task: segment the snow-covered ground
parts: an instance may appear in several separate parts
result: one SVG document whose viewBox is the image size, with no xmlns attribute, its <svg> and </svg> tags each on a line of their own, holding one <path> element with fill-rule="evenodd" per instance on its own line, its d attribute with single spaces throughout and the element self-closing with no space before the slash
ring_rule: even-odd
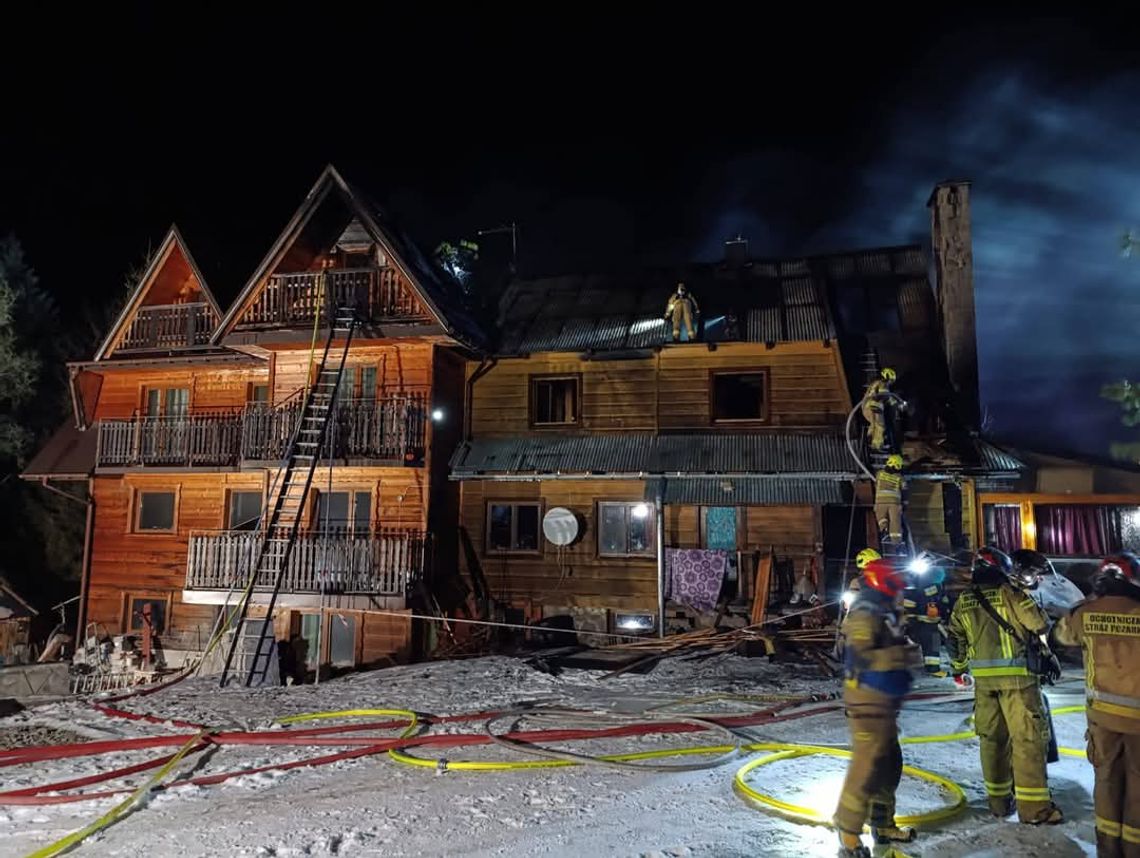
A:
<svg viewBox="0 0 1140 858">
<path fill-rule="evenodd" d="M 733 775 L 744 759 L 709 770 L 684 772 L 622 771 L 595 766 L 504 772 L 440 771 L 403 766 L 382 755 L 319 767 L 249 775 L 217 786 L 178 788 L 156 794 L 147 805 L 79 847 L 78 854 L 129 856 L 475 855 L 616 856 L 825 856 L 836 854 L 831 830 L 786 822 L 745 803 L 732 789 Z M 500 709 L 524 704 L 634 713 L 665 705 L 669 713 L 742 714 L 767 705 L 730 696 L 834 692 L 838 686 L 812 668 L 770 664 L 762 660 L 725 656 L 703 661 L 668 660 L 651 673 L 602 680 L 603 673 L 571 670 L 552 677 L 513 659 L 497 657 L 396 667 L 303 687 L 220 691 L 212 681 L 195 679 L 124 705 L 135 711 L 200 722 L 215 728 L 265 729 L 284 715 L 347 708 L 405 708 L 440 715 Z M 905 746 L 907 762 L 952 778 L 965 788 L 971 807 L 961 816 L 924 832 L 907 854 L 934 858 L 1093 855 L 1092 770 L 1085 760 L 1067 757 L 1050 767 L 1052 788 L 1069 821 L 1056 828 L 1038 829 L 992 819 L 987 813 L 975 741 Z M 116 803 L 109 799 L 57 806 L 0 807 L 0 856 L 24 855 L 90 822 Z M 812 756 L 757 768 L 749 782 L 788 801 L 832 809 L 846 762 L 840 759 Z M 80 701 L 41 707 L 0 721 L 0 730 L 32 725 L 63 728 L 93 739 L 185 732 L 169 727 L 102 717 Z M 153 750 L 0 769 L 0 789 L 12 789 L 127 765 L 164 753 Z M 225 747 L 183 762 L 181 773 L 205 774 L 268 765 L 333 752 L 335 748 Z M 829 713 L 740 731 L 752 741 L 846 744 L 843 714 Z M 907 736 L 960 731 L 971 704 L 962 697 L 910 703 L 900 719 Z M 618 753 L 721 741 L 691 733 L 563 744 L 555 747 L 591 753 Z M 900 813 L 931 809 L 944 800 L 936 788 L 907 776 L 900 791 Z M 491 746 L 447 750 L 417 749 L 430 759 L 503 759 L 513 752 Z M 1083 748 L 1084 716 L 1077 714 L 1055 719 L 1062 746 Z M 1080 679 L 1073 675 L 1050 694 L 1054 707 L 1081 702 Z M 432 732 L 480 732 L 482 721 L 437 726 Z M 575 724 L 550 717 L 523 723 L 524 729 Z M 954 691 L 949 679 L 922 681 L 920 689 Z M 672 701 L 719 694 L 729 697 L 668 707 Z M 693 762 L 693 757 L 656 762 Z M 143 774 L 120 783 L 140 783 Z"/>
</svg>

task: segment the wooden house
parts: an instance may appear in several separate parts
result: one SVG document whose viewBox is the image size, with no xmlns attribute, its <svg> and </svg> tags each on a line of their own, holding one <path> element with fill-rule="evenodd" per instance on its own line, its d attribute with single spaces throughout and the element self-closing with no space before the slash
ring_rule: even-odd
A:
<svg viewBox="0 0 1140 858">
<path fill-rule="evenodd" d="M 14 665 L 30 663 L 33 659 L 31 635 L 31 624 L 38 611 L 22 598 L 5 579 L 0 578 L 0 666 Z"/>
<path fill-rule="evenodd" d="M 970 364 L 973 331 L 972 274 L 961 263 L 969 248 L 968 185 L 951 182 L 936 189 L 931 205 L 935 236 L 954 250 L 934 253 L 936 291 L 928 276 L 929 258 L 920 245 L 784 260 L 750 260 L 739 241 L 728 243 L 722 263 L 604 276 L 568 276 L 513 283 L 502 297 L 493 354 L 467 368 L 470 392 L 467 437 L 453 459 L 452 476 L 462 484 L 460 522 L 468 568 L 492 597 L 532 618 L 570 613 L 580 628 L 611 632 L 655 626 L 669 607 L 660 599 L 672 576 L 665 563 L 673 548 L 727 553 L 723 597 L 755 606 L 793 593 L 795 577 L 807 573 L 821 592 L 834 589 L 848 557 L 877 538 L 869 511 L 870 487 L 844 440 L 848 416 L 882 366 L 895 366 L 909 406 L 898 427 L 910 462 L 911 530 L 916 542 L 945 552 L 974 545 L 974 480 L 1000 484 L 1017 476 L 1019 464 L 976 435 L 976 359 Z M 701 312 L 697 337 L 676 342 L 663 316 L 667 301 L 679 281 L 697 298 Z M 550 510 L 575 534 L 569 545 L 557 545 L 543 533 Z M 773 575 L 763 561 L 771 554 L 779 561 Z"/>
<path fill-rule="evenodd" d="M 59 432 L 24 472 L 27 479 L 87 481 L 91 508 L 83 587 L 81 630 L 104 635 L 138 631 L 148 611 L 169 663 L 204 649 L 225 600 L 235 601 L 251 577 L 269 512 L 280 490 L 282 463 L 299 423 L 308 391 L 325 382 L 325 365 L 337 354 L 337 393 L 300 516 L 298 537 L 288 559 L 274 620 L 277 638 L 304 637 L 309 661 L 347 667 L 411 653 L 410 598 L 437 568 L 456 568 L 455 518 L 458 491 L 447 479 L 447 462 L 461 434 L 465 350 L 478 343 L 479 334 L 448 287 L 377 206 L 330 167 L 326 169 L 224 315 L 177 229 L 171 230 L 94 358 L 70 366 L 76 421 Z M 263 611 L 273 581 L 262 574 L 252 592 L 253 611 Z M 350 337 L 333 329 L 333 315 L 349 306 L 356 318 Z"/>
</svg>

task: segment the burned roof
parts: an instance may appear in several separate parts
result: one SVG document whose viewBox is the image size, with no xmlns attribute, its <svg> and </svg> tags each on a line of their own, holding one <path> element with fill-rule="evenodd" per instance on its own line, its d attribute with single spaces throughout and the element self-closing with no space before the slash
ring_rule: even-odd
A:
<svg viewBox="0 0 1140 858">
<path fill-rule="evenodd" d="M 663 345 L 671 335 L 663 318 L 665 306 L 677 283 L 682 281 L 699 304 L 705 342 L 737 340 L 762 343 L 832 340 L 851 329 L 862 333 L 890 308 L 896 315 L 894 326 L 928 330 L 934 319 L 924 253 L 918 245 L 780 260 L 754 260 L 743 265 L 697 264 L 608 275 L 573 275 L 516 281 L 508 286 L 498 307 L 499 353 L 505 355 L 552 351 L 596 351 L 642 349 Z"/>
<path fill-rule="evenodd" d="M 655 435 L 647 433 L 622 433 L 614 435 L 517 437 L 472 440 L 461 444 L 451 461 L 453 479 L 475 479 L 502 476 L 533 475 L 571 478 L 598 475 L 640 477 L 664 475 L 706 476 L 715 475 L 812 475 L 845 480 L 855 477 L 853 462 L 841 437 L 825 435 L 760 433 Z"/>
</svg>

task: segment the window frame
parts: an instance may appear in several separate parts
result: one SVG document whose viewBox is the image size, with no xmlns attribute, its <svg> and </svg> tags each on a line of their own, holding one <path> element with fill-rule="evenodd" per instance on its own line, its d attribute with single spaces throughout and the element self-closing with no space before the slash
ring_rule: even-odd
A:
<svg viewBox="0 0 1140 858">
<path fill-rule="evenodd" d="M 173 601 L 171 592 L 141 591 L 127 591 L 123 593 L 122 616 L 120 626 L 124 634 L 142 634 L 141 620 L 139 629 L 132 628 L 134 602 L 139 601 L 160 602 L 164 604 L 164 616 L 161 630 L 155 630 L 154 634 L 161 636 L 166 634 L 171 626 Z"/>
<path fill-rule="evenodd" d="M 152 489 L 148 488 L 132 487 L 130 501 L 131 505 L 130 532 L 135 535 L 165 535 L 178 533 L 178 529 L 180 506 L 180 485 L 173 488 Z M 168 494 L 174 494 L 174 501 L 172 517 L 172 526 L 168 528 L 142 528 L 140 524 L 142 503 L 142 497 L 146 494 Z"/>
<path fill-rule="evenodd" d="M 376 487 L 362 486 L 358 485 L 340 486 L 334 484 L 331 494 L 348 494 L 346 526 L 340 535 L 356 538 L 372 538 L 381 528 L 378 520 L 379 510 L 379 495 Z M 310 533 L 317 536 L 323 535 L 324 524 L 321 511 L 322 497 L 330 493 L 327 487 L 309 489 L 312 496 L 310 523 Z M 366 531 L 362 532 L 358 531 L 355 517 L 356 509 L 356 499 L 357 495 L 366 495 L 369 499 L 369 514 Z M 332 529 L 334 536 L 336 533 L 335 524 Z"/>
<path fill-rule="evenodd" d="M 581 426 L 582 420 L 582 373 L 543 373 L 528 375 L 528 424 L 530 428 L 537 430 L 564 430 L 568 428 Z M 550 382 L 553 381 L 568 381 L 573 383 L 575 412 L 573 420 L 564 422 L 542 422 L 537 420 L 537 387 L 540 382 Z"/>
<path fill-rule="evenodd" d="M 155 385 L 139 384 L 139 403 L 137 412 L 140 417 L 151 418 L 188 417 L 194 410 L 193 384 L 188 382 L 184 384 L 159 384 Z M 168 410 L 168 397 L 171 390 L 186 391 L 186 399 L 185 410 L 172 415 Z M 159 410 L 157 414 L 149 414 L 149 399 L 152 392 L 157 393 Z"/>
<path fill-rule="evenodd" d="M 257 494 L 260 499 L 259 521 L 265 516 L 265 491 L 261 488 L 228 487 L 225 493 L 225 504 L 223 510 L 223 530 L 228 531 L 235 530 L 232 519 L 233 507 L 232 508 L 234 494 Z M 259 532 L 261 527 L 247 528 L 244 532 Z"/>
<path fill-rule="evenodd" d="M 622 501 L 618 500 L 596 501 L 595 512 L 597 557 L 602 558 L 654 559 L 657 555 L 657 523 L 653 504 L 645 500 Z M 622 552 L 606 551 L 603 546 L 603 509 L 610 506 L 622 507 L 626 510 L 624 518 L 626 551 Z M 648 507 L 649 513 L 646 518 L 649 547 L 643 551 L 629 551 L 630 536 L 629 529 L 630 512 L 632 508 L 643 504 Z"/>
<path fill-rule="evenodd" d="M 543 538 L 542 523 L 545 512 L 545 503 L 540 499 L 494 499 L 485 501 L 484 552 L 486 556 L 541 556 L 543 552 Z M 536 507 L 537 513 L 536 547 L 532 549 L 514 548 L 493 548 L 491 542 L 492 506 L 507 506 L 513 509 L 524 506 Z M 516 514 L 512 511 L 511 532 L 511 543 L 517 544 L 518 523 Z"/>
<path fill-rule="evenodd" d="M 709 371 L 708 387 L 709 395 L 709 422 L 711 426 L 751 426 L 767 424 L 770 420 L 770 392 L 771 380 L 769 368 L 741 367 L 733 368 L 713 369 Z M 760 375 L 763 381 L 762 388 L 763 398 L 760 417 L 744 418 L 718 418 L 717 412 L 716 379 L 722 376 L 742 376 L 744 375 Z"/>
</svg>

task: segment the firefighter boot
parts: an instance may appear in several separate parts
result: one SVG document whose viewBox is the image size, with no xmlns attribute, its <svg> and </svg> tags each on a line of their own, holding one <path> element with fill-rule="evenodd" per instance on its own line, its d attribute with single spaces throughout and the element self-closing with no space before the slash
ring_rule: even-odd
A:
<svg viewBox="0 0 1140 858">
<path fill-rule="evenodd" d="M 1062 812 L 1055 804 L 1051 804 L 1037 813 L 1030 819 L 1023 820 L 1026 824 L 1035 825 L 1054 825 L 1062 823 L 1065 820 Z"/>
<path fill-rule="evenodd" d="M 989 807 L 992 815 L 998 818 L 1004 819 L 1014 814 L 1016 810 L 1016 805 L 1011 794 L 1006 796 L 989 796 Z"/>
<path fill-rule="evenodd" d="M 839 858 L 871 858 L 871 853 L 862 842 L 860 835 L 840 830 L 838 832 L 840 844 L 839 850 L 837 854 Z"/>
<path fill-rule="evenodd" d="M 906 843 L 913 842 L 917 837 L 917 833 L 915 829 L 910 827 L 899 827 L 892 825 L 891 826 L 877 827 L 872 827 L 872 835 L 875 845 L 895 843 Z"/>
</svg>

